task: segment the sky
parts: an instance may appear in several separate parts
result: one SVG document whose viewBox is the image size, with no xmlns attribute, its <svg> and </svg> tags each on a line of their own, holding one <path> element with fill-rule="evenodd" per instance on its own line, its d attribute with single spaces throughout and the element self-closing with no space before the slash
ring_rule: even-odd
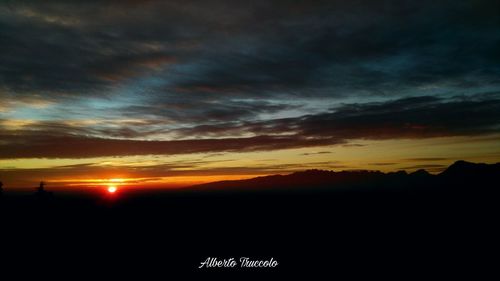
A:
<svg viewBox="0 0 500 281">
<path fill-rule="evenodd" d="M 54 186 L 96 186 L 116 183 L 125 186 L 173 187 L 218 180 L 246 178 L 271 174 L 284 174 L 305 169 L 407 171 L 425 169 L 436 174 L 457 160 L 492 163 L 500 161 L 500 1 L 136 1 L 0 1 L 0 178 L 5 186 L 28 187 L 43 179 Z"/>
</svg>

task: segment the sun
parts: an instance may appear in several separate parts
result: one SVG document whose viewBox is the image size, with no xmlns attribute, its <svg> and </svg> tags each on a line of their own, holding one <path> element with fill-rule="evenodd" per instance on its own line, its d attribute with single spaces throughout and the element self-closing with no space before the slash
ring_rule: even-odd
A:
<svg viewBox="0 0 500 281">
<path fill-rule="evenodd" d="M 107 191 L 110 193 L 115 193 L 117 190 L 116 186 L 112 185 L 109 185 Z"/>
</svg>

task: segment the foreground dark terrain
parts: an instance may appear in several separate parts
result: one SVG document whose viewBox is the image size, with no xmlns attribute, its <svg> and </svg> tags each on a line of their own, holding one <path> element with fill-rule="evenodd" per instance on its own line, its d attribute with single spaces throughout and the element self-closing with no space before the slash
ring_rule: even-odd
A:
<svg viewBox="0 0 500 281">
<path fill-rule="evenodd" d="M 475 164 L 459 161 L 439 175 L 434 176 L 421 171 L 411 174 L 401 173 L 385 174 L 374 172 L 340 172 L 310 171 L 284 176 L 272 176 L 243 181 L 213 183 L 179 191 L 122 192 L 114 197 L 53 194 L 49 195 L 13 195 L 5 191 L 1 198 L 3 271 L 12 270 L 19 277 L 26 275 L 71 279 L 77 276 L 92 279 L 131 277 L 140 280 L 168 280 L 173 271 L 194 272 L 209 274 L 222 272 L 276 274 L 297 272 L 312 276 L 327 274 L 339 279 L 388 277 L 405 280 L 409 277 L 442 278 L 459 275 L 477 278 L 494 267 L 493 255 L 498 208 L 498 183 L 500 175 L 500 165 Z M 279 262 L 278 267 L 261 269 L 196 268 L 207 257 L 238 258 L 243 256 L 258 259 L 273 258 Z"/>
</svg>

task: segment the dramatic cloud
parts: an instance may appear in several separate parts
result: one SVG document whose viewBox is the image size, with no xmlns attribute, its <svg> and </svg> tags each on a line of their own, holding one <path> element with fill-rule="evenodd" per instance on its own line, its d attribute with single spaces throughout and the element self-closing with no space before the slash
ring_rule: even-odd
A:
<svg viewBox="0 0 500 281">
<path fill-rule="evenodd" d="M 40 92 L 61 98 L 84 95 L 109 96 L 126 86 L 129 93 L 147 93 L 148 102 L 191 101 L 194 96 L 203 100 L 227 101 L 236 97 L 272 99 L 285 96 L 312 97 L 343 97 L 353 94 L 375 96 L 411 94 L 417 88 L 429 92 L 436 88 L 443 90 L 490 86 L 499 87 L 498 75 L 500 54 L 497 47 L 500 40 L 498 16 L 494 12 L 499 6 L 493 1 L 443 1 L 395 2 L 357 1 L 258 1 L 251 4 L 232 1 L 119 1 L 64 1 L 24 2 L 10 1 L 0 7 L 0 39 L 1 83 L 11 93 L 22 95 Z"/>
<path fill-rule="evenodd" d="M 499 132 L 500 118 L 500 99 L 470 99 L 446 100 L 429 96 L 423 96 L 378 103 L 348 104 L 332 109 L 330 112 L 303 116 L 295 118 L 278 119 L 259 122 L 248 122 L 237 125 L 227 124 L 215 126 L 204 125 L 180 130 L 185 136 L 196 136 L 210 134 L 214 132 L 240 134 L 247 133 L 277 135 L 296 135 L 309 138 L 316 138 L 331 137 L 337 140 L 362 139 L 417 138 L 483 134 Z"/>
<path fill-rule="evenodd" d="M 174 130 L 173 134 L 183 136 L 178 140 L 162 140 L 150 141 L 125 139 L 137 132 L 132 129 L 121 129 L 121 139 L 86 137 L 93 132 L 92 126 L 82 127 L 48 123 L 30 124 L 23 126 L 24 130 L 2 131 L 0 146 L 0 158 L 28 158 L 32 157 L 61 158 L 80 158 L 106 156 L 121 156 L 159 154 L 164 155 L 229 151 L 233 152 L 270 150 L 341 144 L 358 139 L 412 139 L 451 136 L 472 136 L 500 132 L 500 99 L 460 100 L 446 100 L 427 96 L 422 97 L 408 98 L 383 103 L 349 104 L 338 107 L 330 112 L 291 118 L 239 123 L 226 123 L 219 126 L 211 125 L 204 125 L 191 128 Z M 202 138 L 202 136 L 222 136 L 218 138 Z M 111 131 L 112 137 L 120 132 Z"/>
<path fill-rule="evenodd" d="M 500 22 L 498 1 L 184 1 L 3 1 L 0 5 L 0 159 L 35 158 L 81 158 L 142 155 L 200 154 L 204 158 L 209 153 L 272 151 L 293 148 L 316 147 L 294 154 L 309 159 L 341 155 L 322 146 L 337 145 L 345 150 L 366 149 L 366 140 L 410 140 L 457 136 L 470 137 L 500 133 Z M 413 154 L 391 159 L 373 159 L 366 162 L 378 165 L 403 159 L 407 166 L 440 161 L 432 155 Z"/>
</svg>

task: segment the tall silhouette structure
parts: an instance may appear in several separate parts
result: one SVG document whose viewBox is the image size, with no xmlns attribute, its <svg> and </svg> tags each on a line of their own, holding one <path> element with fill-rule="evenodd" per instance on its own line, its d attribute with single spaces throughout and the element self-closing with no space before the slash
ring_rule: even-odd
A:
<svg viewBox="0 0 500 281">
<path fill-rule="evenodd" d="M 35 195 L 40 198 L 48 198 L 52 196 L 52 193 L 45 190 L 45 183 L 46 182 L 42 181 L 38 184 L 40 185 L 37 187 Z"/>
<path fill-rule="evenodd" d="M 2 195 L 3 191 L 3 183 L 4 182 L 0 181 L 0 195 Z"/>
<path fill-rule="evenodd" d="M 45 182 L 43 181 L 41 181 L 38 188 L 37 187 L 37 192 L 39 193 L 43 193 L 46 191 L 44 190 Z"/>
</svg>

